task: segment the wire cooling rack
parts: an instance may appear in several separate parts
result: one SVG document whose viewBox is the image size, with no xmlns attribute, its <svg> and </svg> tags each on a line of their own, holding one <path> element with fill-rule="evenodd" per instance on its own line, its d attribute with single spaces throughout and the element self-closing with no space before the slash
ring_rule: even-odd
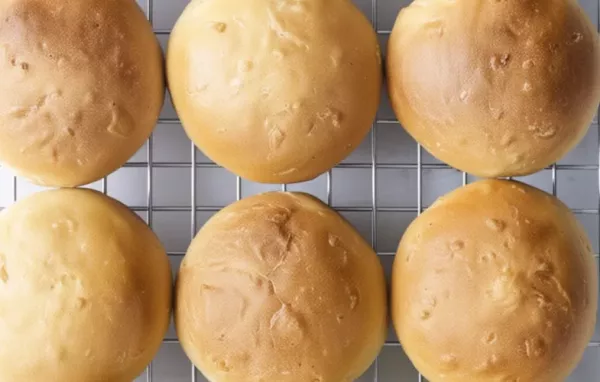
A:
<svg viewBox="0 0 600 382">
<path fill-rule="evenodd" d="M 175 274 L 191 240 L 203 223 L 224 206 L 246 196 L 270 190 L 306 191 L 313 194 L 335 208 L 352 223 L 375 248 L 384 266 L 388 279 L 398 241 L 407 225 L 439 196 L 475 179 L 437 161 L 408 136 L 399 125 L 391 109 L 385 91 L 380 109 L 371 133 L 353 154 L 330 172 L 310 182 L 291 185 L 263 185 L 245 181 L 220 168 L 193 147 L 182 129 L 168 97 L 155 132 L 148 142 L 124 167 L 108 177 L 87 187 L 101 191 L 125 203 L 152 227 L 166 247 Z M 600 252 L 599 133 L 597 116 L 583 142 L 559 163 L 536 174 L 519 179 L 560 197 L 573 210 L 586 229 L 593 243 L 596 255 Z M 190 363 L 180 347 L 172 325 L 156 358 L 135 382 L 201 382 L 206 380 Z M 391 329 L 386 343 L 376 362 L 358 381 L 362 382 L 424 381 L 405 356 Z M 189 0 L 136 0 L 147 15 L 161 44 L 165 48 L 173 25 Z M 388 37 L 399 9 L 409 4 L 411 0 L 353 0 L 373 23 L 384 53 Z M 568 382 L 587 382 L 600 381 L 600 319 L 595 334 L 584 355 L 584 359 L 570 378 Z M 0 167 L 0 209 L 25 196 L 41 189 L 13 176 L 5 169 Z M 600 0 L 579 0 L 599 30 Z"/>
</svg>

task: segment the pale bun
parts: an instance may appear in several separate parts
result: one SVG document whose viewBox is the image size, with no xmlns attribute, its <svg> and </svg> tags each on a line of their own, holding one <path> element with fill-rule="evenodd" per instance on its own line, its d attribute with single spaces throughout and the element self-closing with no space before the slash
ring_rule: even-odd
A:
<svg viewBox="0 0 600 382">
<path fill-rule="evenodd" d="M 563 382 L 577 364 L 594 332 L 598 297 L 598 277 L 590 243 L 578 221 L 565 205 L 553 196 L 521 183 L 497 180 L 477 182 L 452 192 L 439 200 L 412 223 L 402 238 L 394 263 L 392 278 L 392 316 L 399 339 L 406 353 L 419 371 L 431 382 L 486 382 L 490 381 Z"/>
<path fill-rule="evenodd" d="M 226 207 L 207 222 L 193 241 L 181 265 L 176 288 L 175 322 L 178 336 L 186 353 L 210 382 L 257 382 L 261 381 L 296 382 L 314 381 L 327 382 L 351 381 L 359 377 L 373 362 L 384 342 L 387 324 L 386 287 L 382 267 L 375 253 L 350 224 L 334 211 L 318 200 L 305 194 L 276 192 L 250 197 Z"/>
<path fill-rule="evenodd" d="M 141 219 L 121 204 L 97 192 L 88 190 L 63 189 L 38 193 L 19 202 L 0 213 L 0 345 L 0 380 L 4 382 L 100 382 L 130 382 L 141 373 L 157 352 L 169 323 L 172 286 L 168 259 L 158 239 Z"/>
<path fill-rule="evenodd" d="M 3 0 L 0 6 L 0 162 L 37 184 L 56 187 L 71 187 L 90 183 L 106 176 L 121 166 L 140 149 L 153 130 L 163 103 L 165 87 L 162 53 L 150 25 L 134 0 L 89 0 L 67 1 L 45 0 Z"/>
<path fill-rule="evenodd" d="M 178 20 L 171 35 L 167 57 L 168 80 L 175 108 L 189 137 L 212 160 L 244 178 L 263 183 L 289 183 L 309 180 L 327 171 L 350 154 L 361 142 L 371 128 L 379 104 L 382 75 L 380 52 L 375 32 L 369 22 L 350 0 L 271 1 L 267 0 L 210 0 L 191 2 Z"/>
<path fill-rule="evenodd" d="M 559 160 L 579 142 L 587 132 L 600 101 L 600 48 L 598 33 L 576 0 L 465 1 L 417 0 L 400 12 L 389 41 L 387 61 L 388 86 L 393 107 L 402 126 L 435 157 L 456 168 L 483 177 L 515 176 L 533 173 Z"/>
</svg>

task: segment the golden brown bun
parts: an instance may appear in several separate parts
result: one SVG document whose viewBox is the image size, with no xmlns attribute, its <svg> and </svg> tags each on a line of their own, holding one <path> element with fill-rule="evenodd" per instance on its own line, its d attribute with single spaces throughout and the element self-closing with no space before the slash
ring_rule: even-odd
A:
<svg viewBox="0 0 600 382">
<path fill-rule="evenodd" d="M 169 263 L 164 250 L 156 237 L 143 221 L 121 204 L 95 191 L 65 189 L 39 193 L 21 201 L 0 213 L 0 345 L 0 381 L 8 382 L 130 382 L 143 371 L 158 350 L 169 323 L 172 285 Z"/>
<path fill-rule="evenodd" d="M 299 382 L 313 381 L 328 382 L 351 381 L 358 377 L 371 365 L 384 342 L 386 331 L 386 289 L 382 267 L 374 251 L 342 217 L 318 200 L 305 194 L 275 192 L 251 197 L 235 203 L 216 214 L 202 229 L 192 243 L 182 263 L 177 282 L 175 320 L 178 335 L 185 352 L 211 382 L 256 382 L 260 381 Z"/>
<path fill-rule="evenodd" d="M 380 53 L 376 35 L 369 22 L 350 0 L 307 0 L 295 2 L 262 0 L 209 0 L 191 2 L 180 17 L 171 35 L 167 59 L 169 85 L 175 106 L 188 135 L 208 157 L 242 177 L 263 183 L 289 183 L 309 180 L 327 171 L 351 153 L 360 143 L 371 128 L 379 103 L 382 78 Z"/>
<path fill-rule="evenodd" d="M 394 110 L 404 128 L 434 156 L 454 167 L 482 177 L 513 176 L 533 173 L 559 160 L 580 141 L 587 131 L 600 100 L 600 46 L 596 29 L 575 0 L 464 1 L 418 0 L 399 14 L 389 41 L 388 54 L 388 85 Z"/>
<path fill-rule="evenodd" d="M 153 130 L 164 100 L 164 72 L 160 47 L 143 13 L 133 0 L 90 0 L 68 1 L 44 0 L 0 0 L 0 125 L 0 161 L 31 181 L 41 185 L 68 187 L 86 184 L 106 176 L 121 166 L 142 146 Z"/>
<path fill-rule="evenodd" d="M 392 315 L 398 336 L 406 353 L 417 368 L 430 382 L 487 382 L 491 381 L 546 382 L 562 382 L 578 363 L 594 331 L 598 297 L 598 279 L 589 241 L 574 215 L 558 199 L 539 190 L 517 182 L 488 180 L 478 182 L 454 191 L 442 198 L 412 223 L 402 238 L 394 264 L 392 279 Z"/>
</svg>

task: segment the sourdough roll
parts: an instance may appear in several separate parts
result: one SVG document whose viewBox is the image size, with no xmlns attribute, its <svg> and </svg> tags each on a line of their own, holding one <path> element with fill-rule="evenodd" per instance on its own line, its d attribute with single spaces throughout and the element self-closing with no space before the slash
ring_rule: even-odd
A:
<svg viewBox="0 0 600 382">
<path fill-rule="evenodd" d="M 163 103 L 165 87 L 162 53 L 150 25 L 134 0 L 88 0 L 68 1 L 46 0 L 2 0 L 0 7 L 0 162 L 37 184 L 56 187 L 71 187 L 90 183 L 106 176 L 120 167 L 142 146 L 153 130 Z"/>
<path fill-rule="evenodd" d="M 320 201 L 306 194 L 274 192 L 253 196 L 228 206 L 209 220 L 193 241 L 181 265 L 176 286 L 175 324 L 180 341 L 186 353 L 207 379 L 213 382 L 256 382 L 263 381 L 296 382 L 316 381 L 327 382 L 353 381 L 366 371 L 383 345 L 386 333 L 386 288 L 382 267 L 375 253 L 348 222 Z"/>
<path fill-rule="evenodd" d="M 208 0 L 191 2 L 176 23 L 170 38 L 167 58 L 168 80 L 174 104 L 189 137 L 212 160 L 244 178 L 263 183 L 289 183 L 309 180 L 327 171 L 350 154 L 361 142 L 371 127 L 378 107 L 382 78 L 380 51 L 375 32 L 369 22 L 350 0 L 302 0 L 298 1 L 246 0 Z"/>
<path fill-rule="evenodd" d="M 536 172 L 559 160 L 583 138 L 596 112 L 600 98 L 600 45 L 597 31 L 576 0 L 530 0 L 508 1 L 475 0 L 461 1 L 435 0 L 417 0 L 399 13 L 389 41 L 387 60 L 387 78 L 393 109 L 404 128 L 435 157 L 454 167 L 481 177 L 518 176 Z"/>
<path fill-rule="evenodd" d="M 487 382 L 491 381 L 548 382 L 563 382 L 576 366 L 593 334 L 596 320 L 598 295 L 598 275 L 590 243 L 583 229 L 569 209 L 556 198 L 537 189 L 517 182 L 488 180 L 477 182 L 454 191 L 440 199 L 412 223 L 403 236 L 393 265 L 392 286 L 392 316 L 399 339 L 406 353 L 419 371 L 431 382 Z"/>
<path fill-rule="evenodd" d="M 143 221 L 121 204 L 97 192 L 88 190 L 65 189 L 37 193 L 0 212 L 0 381 L 7 382 L 79 381 L 130 382 L 141 373 L 157 352 L 169 324 L 172 288 L 169 261 L 159 241 Z"/>
</svg>

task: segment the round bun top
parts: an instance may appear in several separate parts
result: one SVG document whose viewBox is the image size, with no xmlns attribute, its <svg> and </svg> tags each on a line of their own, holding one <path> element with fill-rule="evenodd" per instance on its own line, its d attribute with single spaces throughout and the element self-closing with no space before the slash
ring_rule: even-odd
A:
<svg viewBox="0 0 600 382">
<path fill-rule="evenodd" d="M 399 14 L 389 41 L 388 54 L 388 85 L 394 110 L 404 128 L 434 156 L 454 167 L 482 177 L 513 176 L 533 173 L 559 160 L 582 139 L 590 125 L 600 100 L 600 46 L 596 29 L 575 0 L 467 1 L 417 0 Z"/>
<path fill-rule="evenodd" d="M 404 350 L 420 372 L 430 381 L 461 382 L 514 381 L 527 382 L 562 382 L 576 366 L 593 334 L 598 300 L 598 277 L 589 240 L 573 214 L 558 199 L 539 190 L 517 182 L 490 180 L 477 182 L 452 192 L 438 201 L 411 224 L 401 241 L 394 264 L 392 280 L 392 314 L 396 330 Z"/>
<path fill-rule="evenodd" d="M 171 35 L 167 59 L 169 85 L 175 106 L 188 135 L 207 156 L 242 177 L 264 183 L 289 183 L 309 180 L 327 171 L 351 153 L 361 142 L 371 128 L 379 103 L 382 78 L 380 52 L 375 32 L 366 18 L 349 0 L 305 0 L 301 1 L 239 0 L 192 1 L 179 19 Z"/>
<path fill-rule="evenodd" d="M 121 204 L 99 193 L 88 190 L 64 189 L 39 193 L 21 201 L 0 213 L 0 345 L 0 380 L 37 382 L 48 381 L 95 381 L 130 382 L 139 375 L 157 352 L 169 323 L 171 298 L 171 275 L 168 259 L 157 238 L 143 221 Z"/>
<path fill-rule="evenodd" d="M 162 57 L 159 45 L 146 18 L 134 0 L 91 0 L 69 1 L 39 0 L 6 0 L 0 2 L 0 115 L 0 161 L 37 184 L 49 186 L 77 186 L 95 181 L 109 174 L 124 164 L 143 144 L 153 129 L 161 109 L 164 97 L 164 75 Z"/>
<path fill-rule="evenodd" d="M 371 365 L 384 342 L 387 327 L 386 288 L 382 267 L 374 251 L 348 223 L 334 211 L 316 199 L 300 193 L 267 193 L 242 200 L 227 207 L 210 219 L 193 241 L 182 263 L 177 282 L 175 320 L 178 335 L 186 353 L 207 378 L 213 382 L 304 381 L 351 381 L 358 377 Z"/>
</svg>

